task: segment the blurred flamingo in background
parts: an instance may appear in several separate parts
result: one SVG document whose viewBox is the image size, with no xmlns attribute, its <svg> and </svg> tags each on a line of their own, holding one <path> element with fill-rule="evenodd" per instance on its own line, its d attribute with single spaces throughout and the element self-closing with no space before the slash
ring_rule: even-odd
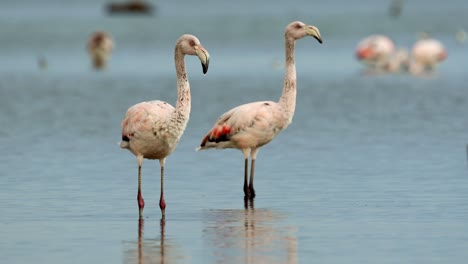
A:
<svg viewBox="0 0 468 264">
<path fill-rule="evenodd" d="M 296 72 L 294 55 L 295 45 L 295 41 L 306 36 L 311 36 L 317 39 L 322 44 L 322 40 L 319 31 L 316 27 L 297 21 L 291 23 L 286 27 L 285 34 L 285 51 L 286 55 L 285 64 L 286 70 L 283 91 L 278 103 L 271 101 L 262 101 L 245 104 L 232 109 L 220 116 L 211 130 L 202 139 L 200 146 L 197 150 L 202 150 L 212 148 L 236 148 L 242 151 L 244 158 L 244 192 L 246 198 L 255 198 L 255 193 L 253 182 L 254 178 L 255 162 L 259 148 L 270 142 L 272 140 L 291 123 L 295 111 L 296 99 Z M 250 181 L 247 185 L 248 175 L 248 163 L 249 158 L 251 156 Z"/>
<path fill-rule="evenodd" d="M 371 35 L 361 40 L 358 44 L 355 51 L 356 57 L 358 60 L 369 66 L 371 70 L 381 71 L 385 71 L 385 66 L 391 56 L 396 50 L 394 42 L 388 37 L 384 35 L 374 34 L 376 35 Z"/>
<path fill-rule="evenodd" d="M 114 45 L 113 41 L 110 35 L 103 31 L 97 31 L 90 35 L 87 45 L 87 49 L 89 54 L 91 58 L 92 65 L 94 69 L 103 69 L 107 66 L 107 62 L 111 55 Z"/>
<path fill-rule="evenodd" d="M 166 102 L 157 100 L 139 103 L 129 108 L 122 122 L 122 140 L 120 146 L 130 151 L 136 156 L 138 164 L 138 188 L 137 199 L 139 207 L 139 218 L 143 218 L 144 201 L 141 192 L 141 171 L 143 159 L 159 159 L 161 171 L 160 173 L 161 181 L 160 200 L 159 205 L 161 209 L 162 217 L 163 221 L 165 218 L 165 211 L 166 205 L 163 192 L 164 188 L 164 168 L 166 157 L 170 155 L 176 147 L 186 127 L 189 117 L 191 109 L 191 98 L 189 81 L 186 72 L 184 59 L 185 55 L 196 55 L 200 59 L 203 69 L 203 73 L 207 73 L 209 62 L 209 54 L 206 49 L 202 46 L 198 38 L 192 35 L 185 34 L 178 39 L 175 46 L 175 63 L 177 78 L 177 100 L 175 108 Z"/>
<path fill-rule="evenodd" d="M 413 74 L 421 74 L 427 72 L 433 72 L 438 64 L 445 60 L 448 54 L 443 44 L 440 41 L 430 38 L 418 40 L 414 45 L 411 50 L 410 58 L 409 71 Z"/>
<path fill-rule="evenodd" d="M 404 5 L 404 0 L 392 0 L 389 7 L 389 13 L 390 17 L 395 18 L 399 17 L 401 15 Z"/>
<path fill-rule="evenodd" d="M 457 31 L 455 35 L 455 40 L 460 44 L 465 44 L 465 43 L 468 38 L 468 33 L 463 29 L 461 29 Z"/>
</svg>

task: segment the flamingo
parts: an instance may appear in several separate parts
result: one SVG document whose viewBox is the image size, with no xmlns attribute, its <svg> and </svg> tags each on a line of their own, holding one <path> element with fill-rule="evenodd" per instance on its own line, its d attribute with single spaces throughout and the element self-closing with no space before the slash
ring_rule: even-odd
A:
<svg viewBox="0 0 468 264">
<path fill-rule="evenodd" d="M 409 71 L 413 74 L 420 74 L 424 72 L 431 72 L 435 70 L 436 66 L 447 58 L 447 52 L 445 48 L 441 42 L 435 39 L 430 38 L 426 38 L 417 41 L 413 46 L 411 50 L 411 59 L 409 67 Z"/>
<path fill-rule="evenodd" d="M 173 152 L 185 129 L 189 118 L 191 107 L 191 99 L 189 83 L 185 67 L 185 63 L 184 59 L 185 55 L 196 55 L 201 60 L 204 75 L 207 72 L 209 63 L 209 53 L 201 44 L 198 38 L 192 35 L 184 34 L 177 41 L 175 47 L 175 65 L 177 76 L 177 100 L 175 108 L 166 102 L 158 100 L 138 103 L 128 109 L 122 123 L 122 140 L 120 144 L 121 148 L 127 149 L 136 156 L 138 164 L 138 187 L 137 200 L 139 208 L 139 218 L 143 218 L 144 201 L 141 192 L 141 171 L 143 159 L 158 159 L 160 164 L 160 173 L 161 181 L 160 200 L 159 204 L 162 215 L 162 220 L 165 220 L 165 211 L 166 205 L 163 192 L 164 188 L 164 167 L 166 158 Z"/>
<path fill-rule="evenodd" d="M 88 52 L 91 58 L 93 67 L 96 69 L 102 69 L 106 67 L 114 46 L 113 40 L 109 34 L 103 31 L 97 31 L 90 35 L 87 45 Z"/>
<path fill-rule="evenodd" d="M 282 130 L 286 129 L 291 122 L 294 114 L 296 102 L 296 71 L 294 59 L 294 55 L 295 41 L 306 36 L 311 36 L 317 39 L 320 44 L 322 41 L 319 31 L 315 26 L 307 25 L 299 21 L 291 22 L 286 28 L 285 33 L 285 51 L 286 55 L 285 66 L 286 70 L 283 91 L 278 103 L 270 101 L 262 101 L 245 104 L 232 109 L 220 116 L 213 127 L 203 138 L 200 145 L 196 150 L 203 150 L 213 148 L 223 149 L 228 148 L 234 148 L 242 151 L 244 158 L 244 192 L 246 198 L 255 198 L 255 192 L 253 183 L 254 179 L 255 162 L 257 154 L 260 148 L 274 139 Z M 249 157 L 251 158 L 250 179 L 249 184 L 247 184 L 248 174 L 248 167 Z"/>
<path fill-rule="evenodd" d="M 400 16 L 402 12 L 404 1 L 405 0 L 393 0 L 390 5 L 389 8 L 389 15 L 394 18 L 396 18 Z"/>
<path fill-rule="evenodd" d="M 371 35 L 361 40 L 357 45 L 355 53 L 358 60 L 368 65 L 375 70 L 382 70 L 387 63 L 390 57 L 395 51 L 395 45 L 393 41 L 389 37 L 382 35 L 374 34 L 376 35 Z"/>
<path fill-rule="evenodd" d="M 465 43 L 468 37 L 468 33 L 463 29 L 461 29 L 457 31 L 455 35 L 455 38 L 458 43 L 463 44 Z"/>
</svg>

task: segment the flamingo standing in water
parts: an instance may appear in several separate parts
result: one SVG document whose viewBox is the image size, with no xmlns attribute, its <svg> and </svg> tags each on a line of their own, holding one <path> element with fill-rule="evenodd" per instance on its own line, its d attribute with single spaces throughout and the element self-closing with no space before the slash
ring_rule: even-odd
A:
<svg viewBox="0 0 468 264">
<path fill-rule="evenodd" d="M 221 115 L 211 130 L 203 138 L 199 148 L 196 150 L 202 150 L 212 148 L 233 148 L 240 149 L 243 154 L 245 162 L 244 171 L 244 192 L 246 198 L 255 198 L 255 192 L 253 183 L 254 177 L 255 162 L 258 150 L 273 139 L 292 122 L 296 103 L 296 71 L 294 57 L 295 41 L 306 36 L 311 36 L 317 39 L 322 44 L 322 40 L 319 31 L 316 27 L 297 21 L 291 23 L 286 27 L 285 34 L 285 47 L 286 59 L 285 64 L 286 70 L 283 91 L 278 103 L 270 101 L 263 101 L 250 103 L 239 106 Z M 251 157 L 250 180 L 247 185 L 248 175 L 248 165 L 249 157 Z"/>
<path fill-rule="evenodd" d="M 107 62 L 111 56 L 112 50 L 114 46 L 113 41 L 109 34 L 103 31 L 95 31 L 90 37 L 88 41 L 87 46 L 88 52 L 91 58 L 93 67 L 96 69 L 103 69 L 107 66 Z"/>
<path fill-rule="evenodd" d="M 392 54 L 395 52 L 395 45 L 393 41 L 389 37 L 382 35 L 372 35 L 365 38 L 359 42 L 356 48 L 356 56 L 358 60 L 368 65 L 374 70 L 381 70 L 384 68 Z"/>
<path fill-rule="evenodd" d="M 416 42 L 413 46 L 411 50 L 411 58 L 409 67 L 409 71 L 413 74 L 417 75 L 426 72 L 431 72 L 435 70 L 436 66 L 447 58 L 447 52 L 445 48 L 441 42 L 434 39 L 429 38 L 427 39 L 422 39 Z"/>
<path fill-rule="evenodd" d="M 157 100 L 139 103 L 129 108 L 122 122 L 122 140 L 119 147 L 128 149 L 136 156 L 138 164 L 138 188 L 137 199 L 139 207 L 139 218 L 143 218 L 144 201 L 141 192 L 141 169 L 144 158 L 149 159 L 158 159 L 160 164 L 161 189 L 159 207 L 160 205 L 163 221 L 165 218 L 165 211 L 166 205 L 163 192 L 164 188 L 164 168 L 166 157 L 170 155 L 174 150 L 184 131 L 188 122 L 191 108 L 191 96 L 189 83 L 185 67 L 185 63 L 184 59 L 185 55 L 196 55 L 200 59 L 203 69 L 204 74 L 207 72 L 209 63 L 209 54 L 206 49 L 202 46 L 198 38 L 192 35 L 185 34 L 178 39 L 175 46 L 175 64 L 177 76 L 177 100 L 175 108 L 166 102 Z"/>
</svg>

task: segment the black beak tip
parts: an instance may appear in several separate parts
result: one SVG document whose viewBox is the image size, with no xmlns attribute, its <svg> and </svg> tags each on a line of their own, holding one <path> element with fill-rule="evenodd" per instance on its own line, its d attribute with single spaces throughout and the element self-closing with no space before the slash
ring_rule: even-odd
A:
<svg viewBox="0 0 468 264">
<path fill-rule="evenodd" d="M 203 64 L 202 62 L 203 73 L 206 74 L 208 70 L 208 62 L 207 64 Z"/>
<path fill-rule="evenodd" d="M 322 44 L 323 43 L 321 38 L 317 37 L 315 37 L 320 44 Z"/>
</svg>

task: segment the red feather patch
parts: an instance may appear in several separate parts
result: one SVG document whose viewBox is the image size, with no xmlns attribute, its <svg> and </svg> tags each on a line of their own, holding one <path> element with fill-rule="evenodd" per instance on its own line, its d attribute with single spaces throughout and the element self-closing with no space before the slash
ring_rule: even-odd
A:
<svg viewBox="0 0 468 264">
<path fill-rule="evenodd" d="M 231 132 L 231 128 L 226 126 L 227 125 L 222 125 L 224 126 L 215 127 L 212 131 L 212 137 L 216 139 L 223 135 L 229 134 Z"/>
</svg>

